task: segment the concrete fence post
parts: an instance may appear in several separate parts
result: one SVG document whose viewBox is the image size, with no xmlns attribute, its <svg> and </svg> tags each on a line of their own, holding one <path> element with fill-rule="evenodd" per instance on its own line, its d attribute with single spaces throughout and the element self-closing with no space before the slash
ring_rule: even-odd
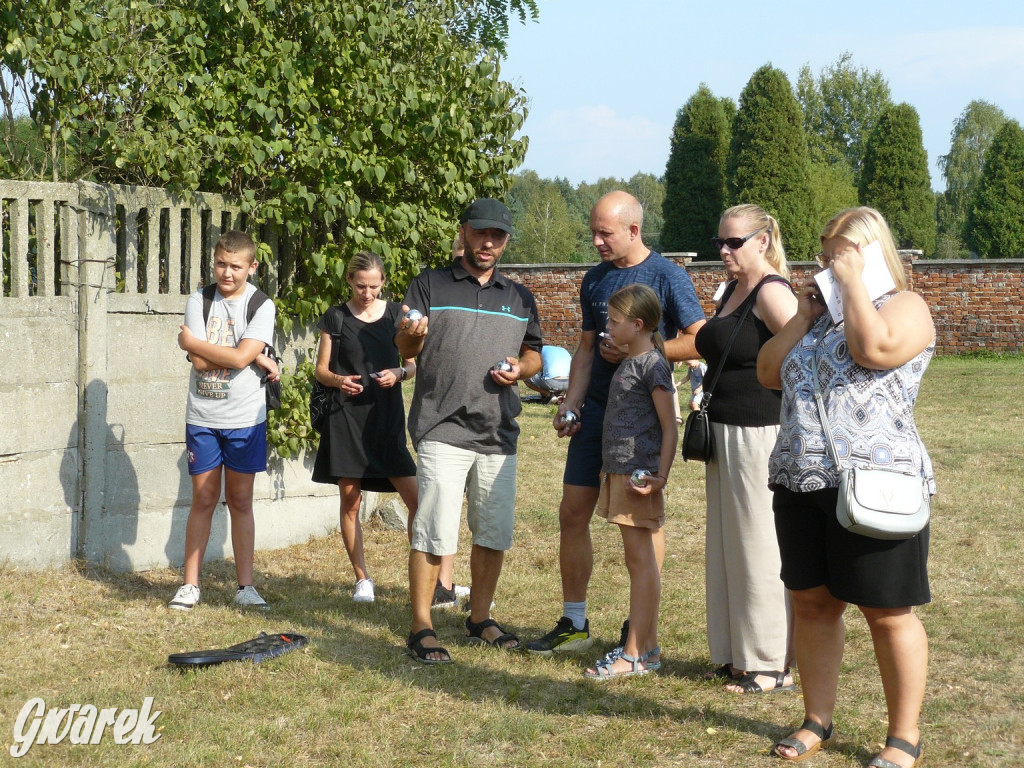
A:
<svg viewBox="0 0 1024 768">
<path fill-rule="evenodd" d="M 107 434 L 107 337 L 108 295 L 115 287 L 116 245 L 116 204 L 109 188 L 86 182 L 79 182 L 78 228 L 78 267 L 77 296 L 79 308 L 79 367 L 78 380 L 79 402 L 78 426 L 81 496 L 75 546 L 76 555 L 92 561 L 102 560 L 103 542 L 95 539 L 103 530 L 101 519 L 105 509 Z"/>
</svg>

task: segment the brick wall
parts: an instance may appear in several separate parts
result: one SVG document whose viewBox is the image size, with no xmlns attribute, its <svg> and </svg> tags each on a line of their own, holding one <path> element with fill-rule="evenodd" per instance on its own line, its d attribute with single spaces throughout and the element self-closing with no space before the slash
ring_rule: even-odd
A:
<svg viewBox="0 0 1024 768">
<path fill-rule="evenodd" d="M 1024 353 L 1024 260 L 918 260 L 914 254 L 903 253 L 912 288 L 924 297 L 932 311 L 937 333 L 937 352 L 942 355 L 982 351 Z M 592 264 L 566 265 L 503 265 L 502 271 L 528 287 L 537 299 L 545 342 L 574 350 L 578 342 L 580 318 L 578 289 L 583 276 Z M 683 255 L 672 258 L 687 269 L 707 315 L 712 311 L 711 297 L 725 276 L 720 264 L 713 262 L 691 262 Z M 792 281 L 797 282 L 820 269 L 814 262 L 791 263 Z"/>
</svg>

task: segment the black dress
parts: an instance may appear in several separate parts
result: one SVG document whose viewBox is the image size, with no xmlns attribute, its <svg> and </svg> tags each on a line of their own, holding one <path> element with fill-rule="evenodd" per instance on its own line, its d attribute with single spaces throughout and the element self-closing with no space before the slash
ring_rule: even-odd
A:
<svg viewBox="0 0 1024 768">
<path fill-rule="evenodd" d="M 319 329 L 331 337 L 330 371 L 340 375 L 360 375 L 363 391 L 357 395 L 347 395 L 337 388 L 329 389 L 330 406 L 327 426 L 322 433 L 312 475 L 313 482 L 336 484 L 340 478 L 359 479 L 364 490 L 388 493 L 395 490 L 388 477 L 416 476 L 416 467 L 407 447 L 405 415 L 402 387 L 398 384 L 388 389 L 380 387 L 370 378 L 369 373 L 401 365 L 401 360 L 393 340 L 402 305 L 389 301 L 383 314 L 377 321 L 365 322 L 355 318 L 346 303 L 330 308 L 318 324 Z"/>
</svg>

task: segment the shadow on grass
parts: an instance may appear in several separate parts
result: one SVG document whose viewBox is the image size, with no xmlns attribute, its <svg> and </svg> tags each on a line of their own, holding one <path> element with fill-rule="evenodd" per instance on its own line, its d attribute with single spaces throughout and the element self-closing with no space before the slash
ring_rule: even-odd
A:
<svg viewBox="0 0 1024 768">
<path fill-rule="evenodd" d="M 463 610 L 435 610 L 434 625 L 440 640 L 452 653 L 455 664 L 434 666 L 416 663 L 404 648 L 409 624 L 408 593 L 404 585 L 378 585 L 375 604 L 353 604 L 346 578 L 324 580 L 293 574 L 265 577 L 257 586 L 271 607 L 266 612 L 248 612 L 241 628 L 232 626 L 230 618 L 210 637 L 193 636 L 194 650 L 222 647 L 252 638 L 254 616 L 265 632 L 297 632 L 310 638 L 305 652 L 322 662 L 375 674 L 427 692 L 481 704 L 498 703 L 546 715 L 620 717 L 655 721 L 666 718 L 741 731 L 769 739 L 786 734 L 778 724 L 734 713 L 722 702 L 713 700 L 718 691 L 699 679 L 706 666 L 703 662 L 667 659 L 659 677 L 691 682 L 696 689 L 707 688 L 709 696 L 698 704 L 676 704 L 658 700 L 662 692 L 653 676 L 632 680 L 594 681 L 583 678 L 583 668 L 609 649 L 597 644 L 586 653 L 548 658 L 466 644 Z M 76 563 L 76 570 L 82 577 L 103 584 L 117 600 L 149 606 L 166 603 L 177 584 L 177 572 L 170 570 L 141 573 L 117 573 L 91 564 Z M 234 590 L 234 570 L 231 561 L 205 563 L 203 601 L 196 613 L 228 607 Z M 495 618 L 522 639 L 540 636 L 547 628 L 518 626 L 502 617 L 500 607 Z M 498 668 L 514 662 L 515 669 Z M 182 649 L 167 648 L 168 654 Z M 246 637 L 233 635 L 242 630 Z"/>
</svg>

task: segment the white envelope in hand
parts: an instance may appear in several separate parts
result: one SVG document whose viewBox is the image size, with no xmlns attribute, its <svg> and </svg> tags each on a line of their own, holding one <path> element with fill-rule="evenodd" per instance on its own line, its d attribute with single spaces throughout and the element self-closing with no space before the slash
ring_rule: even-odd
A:
<svg viewBox="0 0 1024 768">
<path fill-rule="evenodd" d="M 895 283 L 889 270 L 877 239 L 863 248 L 864 268 L 862 276 L 871 301 L 895 289 Z M 815 280 L 818 285 L 819 292 L 831 315 L 834 323 L 839 323 L 843 318 L 843 310 L 841 290 L 834 278 L 831 267 L 815 275 Z"/>
</svg>

